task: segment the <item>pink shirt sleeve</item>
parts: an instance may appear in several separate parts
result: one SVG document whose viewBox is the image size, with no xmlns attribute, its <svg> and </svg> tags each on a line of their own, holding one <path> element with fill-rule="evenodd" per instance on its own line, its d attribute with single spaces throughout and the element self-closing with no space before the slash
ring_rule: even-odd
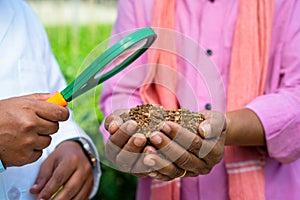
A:
<svg viewBox="0 0 300 200">
<path fill-rule="evenodd" d="M 261 121 L 265 129 L 267 146 L 269 156 L 274 158 L 281 162 L 286 163 L 292 162 L 299 158 L 300 154 L 300 133 L 299 135 L 300 127 L 300 52 L 300 26 L 299 22 L 300 14 L 300 3 L 296 1 L 293 6 L 291 16 L 287 17 L 288 16 L 283 17 L 283 13 L 286 12 L 287 6 L 277 7 L 275 14 L 277 23 L 274 24 L 272 50 L 273 54 L 271 56 L 268 76 L 266 88 L 266 95 L 257 98 L 247 106 L 257 114 Z"/>
</svg>

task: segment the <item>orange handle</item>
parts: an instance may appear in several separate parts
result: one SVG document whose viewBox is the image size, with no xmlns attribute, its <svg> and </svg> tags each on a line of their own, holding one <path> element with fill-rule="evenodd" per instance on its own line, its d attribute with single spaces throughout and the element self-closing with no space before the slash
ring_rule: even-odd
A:
<svg viewBox="0 0 300 200">
<path fill-rule="evenodd" d="M 53 94 L 48 100 L 47 98 L 46 102 L 49 102 L 59 105 L 66 107 L 68 104 L 68 103 L 64 98 L 61 93 L 57 92 L 55 94 L 54 92 L 54 96 Z"/>
</svg>

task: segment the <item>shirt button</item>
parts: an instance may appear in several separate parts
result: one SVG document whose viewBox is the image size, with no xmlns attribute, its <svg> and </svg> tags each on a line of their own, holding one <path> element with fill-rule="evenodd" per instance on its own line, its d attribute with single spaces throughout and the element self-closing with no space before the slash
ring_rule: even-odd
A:
<svg viewBox="0 0 300 200">
<path fill-rule="evenodd" d="M 206 53 L 208 56 L 212 56 L 213 53 L 212 50 L 208 49 L 206 52 Z"/>
<path fill-rule="evenodd" d="M 21 195 L 19 190 L 15 187 L 12 187 L 8 192 L 8 196 L 9 200 L 19 200 L 20 199 L 20 195 Z"/>
<path fill-rule="evenodd" d="M 207 110 L 211 110 L 211 104 L 209 103 L 208 102 L 205 106 L 206 111 Z"/>
</svg>

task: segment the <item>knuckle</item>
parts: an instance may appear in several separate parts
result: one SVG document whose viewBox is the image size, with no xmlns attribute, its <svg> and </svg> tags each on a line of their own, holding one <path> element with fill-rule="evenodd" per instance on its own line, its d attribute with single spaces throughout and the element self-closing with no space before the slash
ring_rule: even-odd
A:
<svg viewBox="0 0 300 200">
<path fill-rule="evenodd" d="M 202 164 L 199 165 L 193 170 L 196 176 L 200 174 L 209 174 L 212 168 L 212 166 L 208 165 L 207 164 L 203 159 Z"/>
<path fill-rule="evenodd" d="M 68 187 L 66 188 L 64 188 L 64 194 L 65 192 L 64 199 L 71 199 L 75 196 L 76 192 L 74 188 Z"/>
<path fill-rule="evenodd" d="M 202 143 L 202 139 L 201 141 L 200 137 L 197 136 L 197 138 L 196 136 L 193 142 L 190 146 L 188 150 L 189 150 L 189 151 L 194 153 L 199 152 L 200 147 L 201 149 Z"/>
<path fill-rule="evenodd" d="M 57 110 L 57 115 L 59 119 L 59 120 L 64 121 L 68 119 L 69 117 L 69 113 L 68 109 L 64 108 L 60 108 L 58 109 Z"/>
<path fill-rule="evenodd" d="M 185 154 L 185 153 L 180 157 L 179 158 L 176 162 L 178 166 L 179 165 L 181 167 L 190 165 L 191 162 L 192 164 L 192 158 L 189 154 Z"/>
<path fill-rule="evenodd" d="M 70 155 L 69 156 L 69 162 L 72 163 L 77 163 L 81 162 L 81 160 L 79 156 L 80 155 L 74 154 Z"/>
<path fill-rule="evenodd" d="M 175 178 L 182 176 L 180 175 L 182 175 L 182 171 L 180 170 L 178 169 L 180 168 L 175 168 L 175 173 L 171 173 L 174 175 L 170 177 Z"/>
<path fill-rule="evenodd" d="M 84 173 L 90 176 L 91 175 L 93 175 L 91 163 L 90 165 L 90 161 L 89 163 L 88 161 L 84 163 L 86 163 L 84 166 Z"/>
<path fill-rule="evenodd" d="M 64 175 L 60 173 L 56 173 L 53 177 L 54 182 L 58 184 L 58 185 L 62 185 L 62 183 L 63 185 Z"/>
<path fill-rule="evenodd" d="M 25 132 L 26 134 L 26 132 L 30 132 L 35 129 L 36 125 L 33 120 L 25 119 L 21 122 L 21 128 L 20 126 L 21 132 Z"/>
<path fill-rule="evenodd" d="M 208 167 L 204 168 L 201 170 L 201 174 L 205 174 L 203 175 L 208 174 L 209 174 L 212 168 L 210 167 L 206 168 Z"/>
<path fill-rule="evenodd" d="M 212 151 L 212 152 L 211 156 L 212 154 L 210 161 L 211 159 L 212 163 L 216 164 L 220 162 L 222 160 L 224 153 L 224 152 L 223 148 L 218 145 L 215 145 L 215 146 Z"/>
<path fill-rule="evenodd" d="M 24 137 L 23 142 L 23 146 L 22 144 L 23 148 L 30 148 L 30 146 L 32 146 L 34 144 L 35 140 L 34 138 L 29 136 L 30 137 Z"/>
<path fill-rule="evenodd" d="M 119 154 L 116 158 L 116 164 L 119 168 L 122 171 L 126 172 L 130 172 L 132 168 L 131 165 L 133 164 L 129 162 L 124 156 L 119 156 Z"/>
</svg>

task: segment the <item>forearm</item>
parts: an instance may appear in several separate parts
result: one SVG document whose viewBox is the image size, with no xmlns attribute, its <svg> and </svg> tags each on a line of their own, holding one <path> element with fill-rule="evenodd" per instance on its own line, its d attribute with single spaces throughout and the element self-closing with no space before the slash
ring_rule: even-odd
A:
<svg viewBox="0 0 300 200">
<path fill-rule="evenodd" d="M 242 110 L 238 110 L 226 113 L 226 119 L 227 123 L 226 132 L 226 140 L 225 144 L 228 145 L 251 146 L 265 146 L 266 143 L 265 138 L 264 129 L 259 119 L 255 113 L 249 109 L 240 109 Z"/>
</svg>

